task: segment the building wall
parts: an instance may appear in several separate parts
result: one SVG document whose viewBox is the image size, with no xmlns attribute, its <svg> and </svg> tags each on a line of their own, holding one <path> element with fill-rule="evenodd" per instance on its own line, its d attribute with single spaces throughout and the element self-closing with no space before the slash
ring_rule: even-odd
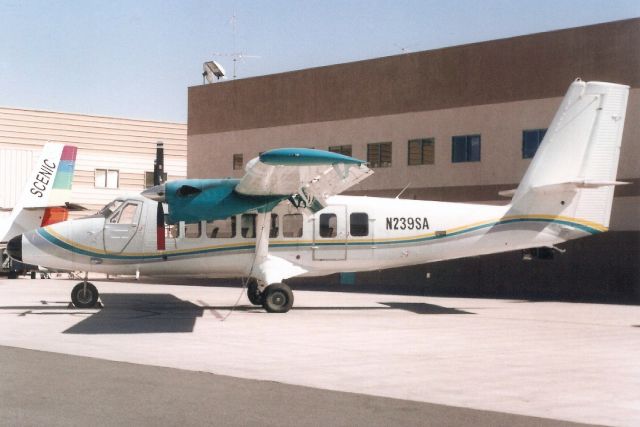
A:
<svg viewBox="0 0 640 427">
<path fill-rule="evenodd" d="M 392 142 L 392 166 L 375 169 L 374 175 L 348 191 L 352 194 L 394 196 L 407 185 L 403 198 L 492 203 L 508 203 L 497 196 L 498 191 L 515 188 L 531 161 L 522 158 L 522 130 L 548 127 L 567 88 L 574 79 L 609 81 L 630 85 L 631 90 L 623 139 L 618 178 L 632 185 L 616 187 L 610 234 L 566 245 L 574 253 L 547 264 L 521 264 L 518 253 L 453 261 L 359 276 L 361 282 L 394 290 L 404 277 L 422 289 L 426 272 L 439 271 L 425 288 L 439 293 L 468 294 L 469 286 L 487 295 L 536 296 L 578 295 L 602 299 L 605 294 L 640 300 L 640 266 L 631 260 L 640 260 L 640 55 L 633 55 L 640 43 L 640 18 L 615 22 L 383 58 L 189 88 L 188 139 L 188 177 L 193 178 L 241 176 L 244 171 L 232 169 L 233 154 L 242 154 L 244 163 L 269 148 L 292 146 L 324 149 L 338 145 L 352 145 L 352 156 L 366 159 L 367 143 Z M 452 163 L 452 135 L 481 134 L 481 162 Z M 408 166 L 407 161 L 408 139 L 435 138 L 435 161 L 433 165 Z M 532 269 L 543 269 L 545 274 L 532 274 Z M 329 283 L 338 279 L 313 279 Z"/>
<path fill-rule="evenodd" d="M 42 146 L 48 141 L 76 145 L 78 149 L 71 202 L 80 204 L 92 210 L 96 210 L 117 196 L 127 192 L 138 193 L 144 189 L 144 172 L 153 170 L 156 142 L 163 141 L 165 149 L 165 169 L 169 179 L 180 179 L 186 177 L 186 124 L 181 124 L 127 119 L 10 108 L 0 108 L 0 163 L 14 158 L 18 159 L 11 169 L 0 169 L 0 207 L 11 208 L 19 196 Z M 95 169 L 111 169 L 119 171 L 119 186 L 114 189 L 95 188 Z"/>
<path fill-rule="evenodd" d="M 445 48 L 246 79 L 235 80 L 189 88 L 188 135 L 211 134 L 234 130 L 265 128 L 295 124 L 381 116 L 418 111 L 440 110 L 470 106 L 563 96 L 569 83 L 577 77 L 587 80 L 615 81 L 640 88 L 640 55 L 635 54 L 640 42 L 640 18 Z"/>
</svg>

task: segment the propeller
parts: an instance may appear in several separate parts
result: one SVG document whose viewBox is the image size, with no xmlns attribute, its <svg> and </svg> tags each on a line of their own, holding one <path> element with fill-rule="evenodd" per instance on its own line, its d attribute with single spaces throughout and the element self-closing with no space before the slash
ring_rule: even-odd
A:
<svg viewBox="0 0 640 427">
<path fill-rule="evenodd" d="M 154 187 L 164 184 L 164 150 L 162 142 L 158 142 L 156 149 L 156 157 L 154 161 Z M 157 250 L 166 250 L 165 239 L 165 215 L 162 201 L 157 201 L 157 228 L 156 232 L 157 238 Z"/>
</svg>

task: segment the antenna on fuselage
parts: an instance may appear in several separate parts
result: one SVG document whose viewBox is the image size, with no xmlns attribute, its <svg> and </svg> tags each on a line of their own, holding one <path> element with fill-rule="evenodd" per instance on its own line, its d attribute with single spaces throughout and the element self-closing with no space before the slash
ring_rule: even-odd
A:
<svg viewBox="0 0 640 427">
<path fill-rule="evenodd" d="M 397 195 L 395 198 L 395 199 L 399 199 L 401 195 L 406 191 L 404 190 L 407 190 L 411 183 L 409 182 Z"/>
</svg>

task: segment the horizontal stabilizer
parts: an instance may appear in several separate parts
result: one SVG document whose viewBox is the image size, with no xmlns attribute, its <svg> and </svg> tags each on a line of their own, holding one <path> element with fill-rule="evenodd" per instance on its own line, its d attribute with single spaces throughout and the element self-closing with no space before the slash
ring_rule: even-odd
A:
<svg viewBox="0 0 640 427">
<path fill-rule="evenodd" d="M 513 197 L 515 194 L 517 190 L 518 189 L 512 189 L 508 190 L 498 191 L 499 196 L 506 197 Z"/>
<path fill-rule="evenodd" d="M 629 182 L 613 181 L 603 181 L 581 180 L 571 180 L 566 182 L 536 186 L 532 186 L 532 190 L 535 192 L 543 193 L 568 191 L 580 189 L 593 188 L 598 188 L 612 186 L 631 184 Z"/>
</svg>

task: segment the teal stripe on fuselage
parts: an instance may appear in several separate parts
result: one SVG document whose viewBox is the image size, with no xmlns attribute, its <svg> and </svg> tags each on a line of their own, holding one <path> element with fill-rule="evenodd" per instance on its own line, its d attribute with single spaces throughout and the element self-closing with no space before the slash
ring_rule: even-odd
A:
<svg viewBox="0 0 640 427">
<path fill-rule="evenodd" d="M 269 247 L 278 249 L 295 247 L 300 248 L 307 248 L 313 246 L 327 247 L 332 246 L 346 246 L 359 247 L 357 246 L 412 244 L 459 236 L 485 228 L 522 222 L 534 222 L 557 223 L 569 226 L 591 234 L 598 234 L 600 230 L 581 224 L 564 220 L 559 220 L 540 218 L 514 218 L 478 225 L 442 235 L 435 235 L 417 238 L 400 239 L 384 241 L 350 241 L 342 243 L 327 241 L 328 242 L 301 243 L 294 241 L 290 243 L 272 243 Z M 176 253 L 170 252 L 140 255 L 114 254 L 108 254 L 86 250 L 75 246 L 59 239 L 50 233 L 44 228 L 39 228 L 38 233 L 49 242 L 73 253 L 90 257 L 117 260 L 133 261 L 137 260 L 146 262 L 180 258 L 182 257 L 227 252 L 225 253 L 252 250 L 256 247 L 253 242 L 242 245 L 207 248 L 198 248 Z"/>
</svg>

